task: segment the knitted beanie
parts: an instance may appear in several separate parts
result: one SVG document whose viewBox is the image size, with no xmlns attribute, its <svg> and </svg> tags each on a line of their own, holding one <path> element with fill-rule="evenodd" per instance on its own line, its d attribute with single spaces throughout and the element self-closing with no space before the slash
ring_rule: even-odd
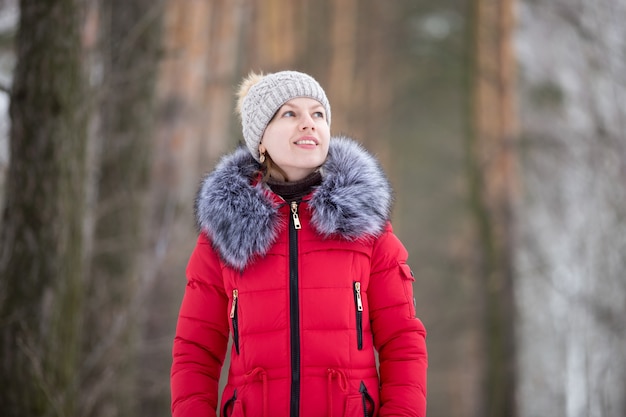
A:
<svg viewBox="0 0 626 417">
<path fill-rule="evenodd" d="M 261 76 L 251 75 L 242 85 L 242 89 L 248 91 L 240 91 L 240 100 L 239 109 L 241 117 L 243 134 L 246 145 L 254 158 L 259 162 L 259 145 L 266 128 L 280 107 L 293 98 L 306 97 L 317 100 L 324 107 L 328 124 L 330 127 L 331 115 L 330 104 L 323 89 L 315 79 L 304 73 L 293 71 L 282 71 Z"/>
</svg>

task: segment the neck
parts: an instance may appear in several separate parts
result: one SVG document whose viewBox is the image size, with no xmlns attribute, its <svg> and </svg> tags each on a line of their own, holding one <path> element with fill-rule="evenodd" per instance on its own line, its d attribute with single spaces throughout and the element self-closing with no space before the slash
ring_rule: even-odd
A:
<svg viewBox="0 0 626 417">
<path fill-rule="evenodd" d="M 321 183 L 322 179 L 321 175 L 319 171 L 315 171 L 299 181 L 286 182 L 277 180 L 270 178 L 267 182 L 267 184 L 273 192 L 277 194 L 287 201 L 299 200 L 301 199 L 312 191 L 313 187 L 317 186 Z"/>
</svg>

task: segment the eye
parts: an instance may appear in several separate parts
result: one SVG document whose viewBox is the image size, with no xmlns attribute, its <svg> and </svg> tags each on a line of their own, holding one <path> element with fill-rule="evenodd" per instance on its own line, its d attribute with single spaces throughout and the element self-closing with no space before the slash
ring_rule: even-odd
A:
<svg viewBox="0 0 626 417">
<path fill-rule="evenodd" d="M 314 112 L 313 115 L 314 118 L 319 118 L 324 119 L 324 113 L 320 111 L 316 111 L 318 112 Z"/>
<path fill-rule="evenodd" d="M 295 116 L 295 112 L 290 110 L 289 111 L 285 111 L 282 115 L 282 117 L 293 117 Z"/>
</svg>

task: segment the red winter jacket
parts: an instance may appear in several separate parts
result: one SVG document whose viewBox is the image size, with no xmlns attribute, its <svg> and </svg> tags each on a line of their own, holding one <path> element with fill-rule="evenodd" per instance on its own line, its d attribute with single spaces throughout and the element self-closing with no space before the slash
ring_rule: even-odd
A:
<svg viewBox="0 0 626 417">
<path fill-rule="evenodd" d="M 414 279 L 407 263 L 407 251 L 393 233 L 389 223 L 390 189 L 376 162 L 356 143 L 344 138 L 332 138 L 328 159 L 322 169 L 323 183 L 299 204 L 283 201 L 252 178 L 258 166 L 245 150 L 239 150 L 222 161 L 203 183 L 196 202 L 196 212 L 201 232 L 187 268 L 187 287 L 180 311 L 174 346 L 171 379 L 173 417 L 215 416 L 218 405 L 218 382 L 230 334 L 232 342 L 228 379 L 219 409 L 222 416 L 246 417 L 315 416 L 425 416 L 427 358 L 424 326 L 415 316 L 412 286 Z M 378 353 L 380 366 L 376 366 L 375 349 Z"/>
</svg>

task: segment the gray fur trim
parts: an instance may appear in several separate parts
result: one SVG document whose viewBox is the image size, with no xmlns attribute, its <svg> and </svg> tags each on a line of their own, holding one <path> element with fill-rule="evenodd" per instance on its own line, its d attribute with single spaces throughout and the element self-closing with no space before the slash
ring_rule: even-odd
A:
<svg viewBox="0 0 626 417">
<path fill-rule="evenodd" d="M 322 168 L 323 182 L 311 199 L 310 204 L 313 212 L 312 219 L 313 225 L 322 236 L 339 235 L 348 240 L 354 240 L 369 236 L 375 236 L 382 233 L 386 222 L 390 216 L 392 197 L 391 187 L 377 160 L 358 143 L 345 137 L 336 137 L 331 139 L 328 158 Z"/>
<path fill-rule="evenodd" d="M 263 256 L 275 240 L 281 228 L 281 220 L 278 215 L 278 209 L 266 195 L 262 185 L 252 186 L 251 179 L 259 169 L 259 165 L 245 148 L 238 148 L 235 152 L 223 158 L 212 173 L 205 177 L 196 198 L 195 206 L 196 222 L 200 229 L 208 234 L 218 252 L 226 263 L 238 269 L 244 269 L 254 255 Z"/>
<path fill-rule="evenodd" d="M 279 206 L 268 196 L 263 184 L 251 185 L 252 178 L 259 169 L 259 165 L 245 148 L 240 148 L 219 162 L 214 171 L 205 177 L 196 198 L 195 207 L 197 225 L 201 231 L 207 233 L 224 262 L 241 271 L 257 256 L 265 255 L 287 222 L 278 215 Z M 392 202 L 391 187 L 377 160 L 358 143 L 346 137 L 333 137 L 330 141 L 329 156 L 321 168 L 322 182 L 309 201 L 312 212 L 312 226 L 324 237 L 336 236 L 348 240 L 366 239 L 378 236 L 383 231 L 390 214 Z"/>
</svg>

